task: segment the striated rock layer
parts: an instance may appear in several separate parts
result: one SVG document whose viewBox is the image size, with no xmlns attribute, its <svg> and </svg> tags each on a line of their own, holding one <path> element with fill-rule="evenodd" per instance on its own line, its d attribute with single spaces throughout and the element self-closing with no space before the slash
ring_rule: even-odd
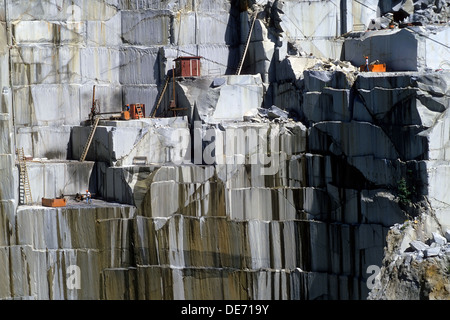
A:
<svg viewBox="0 0 450 320">
<path fill-rule="evenodd" d="M 2 98 L 0 102 L 0 299 L 365 299 L 369 294 L 372 267 L 379 268 L 369 299 L 448 298 L 448 245 L 444 243 L 450 223 L 449 163 L 450 159 L 449 71 L 426 70 L 446 67 L 448 25 L 441 25 L 433 37 L 422 39 L 427 29 L 373 31 L 366 37 L 336 38 L 358 24 L 368 22 L 374 11 L 391 12 L 394 3 L 369 1 L 367 5 L 343 0 L 339 6 L 329 1 L 150 1 L 6 1 L 0 5 L 0 54 Z M 148 116 L 172 67 L 173 60 L 180 55 L 202 56 L 202 77 L 178 79 L 174 87 L 177 104 L 187 110 L 179 117 L 122 122 L 102 120 L 85 164 L 77 161 L 91 128 L 79 124 L 88 117 L 94 83 L 102 112 L 116 112 L 126 103 L 145 103 Z M 415 72 L 357 73 L 361 50 L 385 39 L 395 48 L 397 38 L 406 39 L 409 47 L 421 51 L 404 59 L 388 60 L 390 70 L 420 70 Z M 28 160 L 33 206 L 19 205 L 21 189 L 15 149 L 23 147 Z M 66 208 L 40 207 L 41 198 L 82 193 L 88 188 L 95 196 L 93 203 L 70 201 Z M 252 21 L 247 10 L 258 14 L 243 71 L 246 75 L 234 75 Z M 164 96 L 157 116 L 165 116 L 171 95 Z M 440 0 L 437 18 L 446 17 Z M 354 65 L 336 59 L 346 56 Z M 396 10 L 410 10 L 406 2 Z"/>
<path fill-rule="evenodd" d="M 176 164 L 110 167 L 108 163 L 96 162 L 89 182 L 99 197 L 124 205 L 110 205 L 103 203 L 83 204 L 65 209 L 47 209 L 35 207 L 20 207 L 12 224 L 3 210 L 4 250 L 5 272 L 3 298 L 74 299 L 364 299 L 368 293 L 368 266 L 382 264 L 385 242 L 390 226 L 422 211 L 436 217 L 436 225 L 447 226 L 448 196 L 430 180 L 439 179 L 436 173 L 448 167 L 447 150 L 448 121 L 447 79 L 449 73 L 360 75 L 350 80 L 340 72 L 305 72 L 296 80 L 305 91 L 299 91 L 304 99 L 319 92 L 319 99 L 312 109 L 305 102 L 292 108 L 304 123 L 290 121 L 205 124 L 192 131 L 191 143 L 195 144 L 195 136 L 215 135 L 215 153 L 211 153 L 214 163 L 202 164 L 182 163 Z M 67 268 L 73 265 L 80 266 L 82 289 L 68 289 L 63 282 L 71 275 Z M 259 144 L 253 145 L 247 139 L 252 136 L 260 136 Z M 203 155 L 208 155 L 209 144 L 203 144 Z M 268 156 L 262 159 L 253 158 L 255 152 Z M 329 103 L 319 103 L 325 96 Z"/>
<path fill-rule="evenodd" d="M 304 87 L 303 100 L 315 94 L 319 97 L 311 109 L 305 101 L 293 109 L 306 125 L 288 121 L 277 124 L 272 122 L 206 124 L 198 128 L 200 135 L 215 135 L 214 164 L 204 165 L 189 164 L 122 167 L 96 166 L 98 190 L 106 199 L 135 205 L 137 214 L 133 241 L 137 270 L 111 270 L 110 286 L 124 286 L 122 278 L 140 279 L 139 267 L 142 267 L 149 286 L 161 276 L 171 284 L 159 284 L 153 292 L 145 285 L 145 298 L 191 298 L 346 299 L 364 299 L 368 293 L 368 268 L 373 265 L 381 267 L 386 236 L 391 226 L 419 213 L 438 217 L 430 230 L 447 226 L 448 198 L 441 188 L 436 189 L 428 181 L 437 178 L 435 172 L 447 168 L 447 131 L 439 129 L 448 125 L 447 77 L 449 73 L 391 73 L 379 75 L 360 75 L 350 80 L 342 72 L 306 71 L 295 81 Z M 272 150 L 266 166 L 253 161 L 254 150 L 246 139 L 251 136 L 261 136 L 270 131 L 271 143 L 263 146 Z M 195 145 L 195 130 L 190 138 Z M 231 143 L 232 153 L 226 152 Z M 428 141 L 435 141 L 432 149 Z M 326 98 L 329 103 L 319 103 Z M 240 290 L 242 283 L 247 290 Z M 140 288 L 134 297 L 142 293 Z M 112 276 L 121 272 L 117 279 Z"/>
</svg>

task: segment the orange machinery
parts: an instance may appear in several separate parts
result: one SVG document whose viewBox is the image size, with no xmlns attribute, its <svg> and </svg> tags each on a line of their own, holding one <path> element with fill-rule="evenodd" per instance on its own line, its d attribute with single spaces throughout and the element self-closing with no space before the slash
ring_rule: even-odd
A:
<svg viewBox="0 0 450 320">
<path fill-rule="evenodd" d="M 382 63 L 384 64 L 379 63 L 381 64 L 369 64 L 369 71 L 372 72 L 386 72 L 386 64 Z M 365 71 L 365 65 L 361 65 L 360 67 L 360 71 L 363 72 Z"/>
<path fill-rule="evenodd" d="M 145 104 L 127 104 L 127 105 L 123 107 L 121 114 L 121 119 L 124 120 L 136 119 L 140 119 L 145 117 Z"/>
</svg>

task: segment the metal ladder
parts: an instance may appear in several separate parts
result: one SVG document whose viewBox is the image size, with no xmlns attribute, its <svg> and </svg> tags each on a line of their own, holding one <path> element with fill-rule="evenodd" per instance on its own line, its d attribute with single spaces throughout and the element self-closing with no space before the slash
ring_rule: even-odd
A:
<svg viewBox="0 0 450 320">
<path fill-rule="evenodd" d="M 26 163 L 26 159 L 24 154 L 24 150 L 25 149 L 21 148 L 16 150 L 17 155 L 18 155 L 20 175 L 19 196 L 22 204 L 27 205 L 32 203 L 32 197 L 29 179 L 27 167 Z"/>
<path fill-rule="evenodd" d="M 92 126 L 88 139 L 84 148 L 81 156 L 79 161 L 83 163 L 87 155 L 89 148 L 91 144 L 97 127 L 100 119 L 99 117 L 96 117 Z"/>
<path fill-rule="evenodd" d="M 170 76 L 166 76 L 166 78 L 165 83 L 163 89 L 160 94 L 157 104 L 151 116 L 153 118 L 155 117 L 157 110 L 158 110 L 164 96 L 164 94 L 167 88 L 171 78 Z"/>
<path fill-rule="evenodd" d="M 240 75 L 243 64 L 247 53 L 248 48 L 250 43 L 251 37 L 254 27 L 257 17 L 257 13 L 254 13 L 253 15 L 253 19 L 249 33 L 247 38 L 245 47 L 241 58 L 239 62 L 237 70 L 236 75 Z"/>
</svg>

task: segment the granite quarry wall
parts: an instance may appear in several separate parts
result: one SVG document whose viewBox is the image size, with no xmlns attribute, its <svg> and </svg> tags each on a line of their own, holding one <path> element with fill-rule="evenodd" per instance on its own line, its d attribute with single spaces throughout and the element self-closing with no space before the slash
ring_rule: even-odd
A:
<svg viewBox="0 0 450 320">
<path fill-rule="evenodd" d="M 446 244 L 433 245 L 450 227 L 450 197 L 448 185 L 450 126 L 449 118 L 448 23 L 435 28 L 436 34 L 425 38 L 407 29 L 381 30 L 339 37 L 395 7 L 369 0 L 364 7 L 356 1 L 341 1 L 338 7 L 330 1 L 230 1 L 125 1 L 10 1 L 0 4 L 3 50 L 0 54 L 1 75 L 0 188 L 1 263 L 0 290 L 1 299 L 331 299 L 448 298 L 448 289 L 435 286 L 445 278 Z M 186 110 L 175 117 L 123 121 L 101 120 L 85 163 L 77 162 L 90 130 L 84 123 L 89 114 L 94 83 L 102 112 L 116 112 L 125 103 L 145 103 L 148 117 L 175 59 L 178 55 L 202 55 L 202 77 L 178 79 L 175 85 L 176 102 Z M 27 162 L 34 205 L 19 205 L 19 172 L 14 149 L 21 147 L 33 160 Z M 96 195 L 93 204 L 71 201 L 65 209 L 40 207 L 40 197 L 71 196 L 88 188 Z M 367 48 L 391 67 L 388 73 L 358 73 Z M 241 77 L 234 75 L 251 22 L 250 12 L 259 12 Z M 380 48 L 377 41 L 396 44 L 399 38 L 412 48 L 408 59 L 388 60 L 398 54 L 391 45 Z M 392 282 L 399 261 L 407 261 L 401 270 L 420 284 L 412 287 L 402 282 L 401 274 Z M 381 267 L 372 293 L 369 289 L 369 266 Z M 78 266 L 80 283 L 73 288 L 67 281 Z M 167 93 L 157 116 L 164 116 L 171 96 Z M 416 249 L 410 241 L 422 241 L 427 247 Z M 441 249 L 435 256 L 424 252 L 431 247 Z M 437 14 L 441 19 L 449 4 Z"/>
</svg>

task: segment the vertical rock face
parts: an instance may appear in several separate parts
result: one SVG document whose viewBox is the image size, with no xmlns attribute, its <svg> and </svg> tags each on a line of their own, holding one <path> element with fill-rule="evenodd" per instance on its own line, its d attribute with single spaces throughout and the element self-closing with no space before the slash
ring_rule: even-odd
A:
<svg viewBox="0 0 450 320">
<path fill-rule="evenodd" d="M 443 45 L 449 37 L 449 27 L 441 26 L 436 27 L 415 27 L 402 29 L 392 32 L 392 30 L 383 30 L 375 31 L 370 34 L 350 39 L 344 43 L 345 51 L 345 59 L 356 65 L 362 64 L 362 58 L 370 52 L 370 59 L 382 61 L 387 64 L 389 71 L 415 71 L 429 69 L 435 70 L 440 69 L 447 63 L 445 58 L 440 58 L 449 55 L 450 50 L 447 46 Z M 433 51 L 433 54 L 427 54 L 428 50 Z"/>
<path fill-rule="evenodd" d="M 17 226 L 16 243 L 2 243 L 1 257 L 3 269 L 0 292 L 2 299 L 40 299 L 44 300 L 79 299 L 103 299 L 108 298 L 108 293 L 103 291 L 103 284 L 109 277 L 109 268 L 125 269 L 135 264 L 128 259 L 132 258 L 130 242 L 129 243 L 131 219 L 134 215 L 134 208 L 109 204 L 95 209 L 77 206 L 58 209 L 39 207 L 22 207 L 17 210 L 15 222 Z M 77 276 L 73 283 L 71 279 L 72 274 Z M 6 232 L 4 236 L 11 236 Z"/>
<path fill-rule="evenodd" d="M 343 72 L 305 71 L 299 81 L 304 89 L 302 104 L 295 110 L 307 126 L 292 122 L 276 124 L 270 122 L 206 125 L 197 128 L 192 134 L 192 144 L 199 137 L 214 137 L 214 154 L 209 143 L 203 145 L 202 161 L 209 161 L 206 166 L 181 165 L 134 169 L 106 169 L 104 177 L 114 176 L 115 181 L 127 181 L 137 212 L 138 259 L 145 268 L 148 281 L 155 275 L 154 268 L 163 269 L 173 277 L 169 292 L 164 285 L 157 288 L 157 297 L 190 298 L 213 298 L 362 299 L 368 295 L 368 266 L 381 266 L 389 227 L 423 211 L 433 215 L 441 210 L 441 216 L 446 216 L 447 208 L 443 203 L 438 203 L 427 179 L 435 174 L 429 168 L 435 157 L 430 150 L 427 136 L 446 122 L 447 103 L 432 91 L 446 90 L 447 73 L 421 74 L 362 75 L 349 79 Z M 272 133 L 271 143 L 258 150 L 247 137 L 267 137 L 268 132 Z M 272 153 L 265 166 L 252 156 L 271 149 Z M 206 293 L 198 288 L 198 279 L 202 279 L 202 286 L 216 288 Z M 246 283 L 247 291 L 234 291 L 238 284 Z M 436 154 L 445 155 L 446 144 L 442 143 Z M 126 201 L 121 192 L 113 193 L 119 196 L 110 200 Z M 431 229 L 445 222 L 440 219 Z M 439 104 L 442 112 L 433 112 Z M 312 95 L 317 95 L 317 102 L 313 103 Z M 434 89 L 424 83 L 435 83 Z M 261 285 L 262 279 L 271 286 Z"/>
<path fill-rule="evenodd" d="M 367 26 L 375 12 L 410 15 L 412 22 L 446 18 L 448 2 L 438 1 L 434 9 L 424 2 L 368 1 L 363 4 L 352 1 L 256 1 L 165 0 L 161 1 L 6 1 L 0 5 L 0 84 L 2 88 L 0 106 L 0 299 L 357 299 L 448 298 L 448 247 L 450 222 L 449 163 L 449 73 L 445 66 L 448 27 L 375 31 L 364 37 L 336 38 L 361 25 Z M 102 112 L 119 112 L 123 104 L 144 103 L 149 117 L 176 59 L 180 55 L 201 56 L 201 78 L 180 78 L 166 90 L 176 93 L 162 96 L 158 118 L 127 121 L 101 121 L 84 164 L 77 162 L 91 128 L 78 125 L 89 116 L 94 84 Z M 19 205 L 20 173 L 15 163 L 15 148 L 23 148 L 32 161 L 27 161 L 33 195 L 33 205 Z M 387 61 L 390 69 L 403 72 L 358 73 L 359 57 L 367 47 Z M 88 188 L 95 196 L 92 204 L 70 200 L 65 208 L 40 207 L 40 198 L 82 193 Z M 253 19 L 249 13 L 257 17 L 241 76 L 234 75 Z M 397 45 L 409 45 L 407 57 L 390 60 Z M 184 110 L 166 119 L 171 98 Z M 372 279 L 373 267 L 382 268 Z M 342 57 L 354 63 L 337 60 Z"/>
<path fill-rule="evenodd" d="M 56 158 L 62 160 L 72 157 L 67 151 L 67 143 L 70 139 L 71 127 L 86 119 L 89 113 L 93 94 L 93 85 L 96 85 L 96 98 L 100 101 L 101 112 L 120 112 L 122 105 L 133 103 L 145 103 L 150 114 L 158 94 L 158 86 L 162 83 L 167 72 L 172 69 L 172 62 L 178 55 L 199 55 L 206 58 L 202 64 L 202 74 L 226 74 L 228 67 L 233 68 L 233 48 L 238 35 L 230 3 L 213 1 L 105 1 L 78 3 L 48 1 L 42 5 L 39 1 L 29 1 L 26 5 L 15 1 L 7 1 L 0 6 L 5 13 L 2 38 L 6 48 L 10 46 L 3 64 L 5 70 L 10 70 L 11 84 L 8 76 L 4 74 L 5 86 L 11 87 L 17 144 L 24 147 L 25 154 L 40 158 Z"/>
<path fill-rule="evenodd" d="M 13 131 L 12 94 L 8 82 L 7 76 L 5 72 L 0 78 L 2 89 L 2 95 L 0 101 L 0 178 L 0 241 L 1 251 L 0 266 L 1 273 L 0 280 L 0 298 L 10 297 L 10 285 L 11 275 L 9 271 L 11 266 L 9 253 L 11 248 L 17 244 L 15 240 L 17 235 L 15 226 L 17 221 L 16 213 L 18 196 L 17 194 L 18 180 L 18 172 L 14 169 L 15 155 L 13 140 Z M 6 44 L 4 24 L 2 24 L 2 48 L 0 52 L 0 63 L 3 67 L 8 65 L 9 53 L 5 48 Z"/>
</svg>

